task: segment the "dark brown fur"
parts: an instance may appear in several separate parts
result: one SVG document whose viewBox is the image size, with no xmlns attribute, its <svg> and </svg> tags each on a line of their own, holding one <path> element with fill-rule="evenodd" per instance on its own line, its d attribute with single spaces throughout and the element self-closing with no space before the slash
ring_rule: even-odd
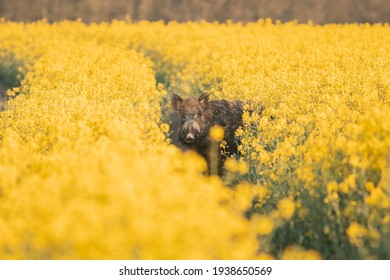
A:
<svg viewBox="0 0 390 280">
<path fill-rule="evenodd" d="M 217 100 L 209 101 L 209 94 L 203 94 L 198 97 L 183 99 L 178 95 L 174 94 L 172 98 L 171 103 L 173 110 L 180 114 L 181 120 L 178 131 L 178 141 L 186 148 L 194 150 L 204 157 L 208 163 L 211 143 L 209 136 L 209 131 L 212 126 L 218 125 L 224 128 L 224 140 L 227 144 L 225 152 L 229 155 L 238 153 L 238 147 L 235 138 L 235 132 L 242 124 L 243 106 L 245 102 L 238 100 L 231 101 L 223 100 Z M 222 167 L 222 163 L 226 156 L 222 156 L 220 160 L 220 167 Z"/>
</svg>

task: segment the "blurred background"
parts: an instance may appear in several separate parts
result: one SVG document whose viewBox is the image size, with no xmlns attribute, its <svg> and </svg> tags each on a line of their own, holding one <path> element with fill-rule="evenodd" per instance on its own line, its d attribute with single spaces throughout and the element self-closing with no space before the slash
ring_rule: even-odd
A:
<svg viewBox="0 0 390 280">
<path fill-rule="evenodd" d="M 170 21 L 195 21 L 202 20 L 223 22 L 230 19 L 235 22 L 239 21 L 244 22 L 256 21 L 260 18 L 271 18 L 275 20 L 287 21 L 296 20 L 302 24 L 310 20 L 317 24 L 354 22 L 365 23 L 390 22 L 390 0 L 0 0 L 0 16 L 13 21 L 22 21 L 29 22 L 47 18 L 50 22 L 68 19 L 73 20 L 79 18 L 88 23 L 93 22 L 110 21 L 114 19 L 131 19 L 132 21 L 147 20 L 153 21 L 157 20 Z"/>
</svg>

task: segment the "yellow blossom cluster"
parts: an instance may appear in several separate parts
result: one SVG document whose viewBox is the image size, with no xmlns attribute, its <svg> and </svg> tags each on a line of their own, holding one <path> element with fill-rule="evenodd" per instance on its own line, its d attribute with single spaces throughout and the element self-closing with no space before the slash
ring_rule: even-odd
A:
<svg viewBox="0 0 390 280">
<path fill-rule="evenodd" d="M 10 100 L 0 118 L 0 255 L 4 258 L 193 258 L 197 259 L 222 258 L 341 259 L 372 258 L 381 259 L 390 257 L 390 100 L 390 28 L 388 24 L 366 25 L 351 24 L 318 26 L 310 24 L 273 23 L 269 19 L 247 24 L 233 23 L 119 22 L 86 25 L 81 22 L 37 23 L 25 24 L 0 21 L 0 79 L 3 72 L 18 73 L 21 84 L 8 92 Z M 190 152 L 184 154 L 170 144 L 166 137 L 170 131 L 166 110 L 171 94 L 178 93 L 182 96 L 196 95 L 205 91 L 211 93 L 211 99 L 252 100 L 245 107 L 243 126 L 235 132 L 241 156 L 226 159 L 224 178 L 204 177 L 205 161 Z M 222 135 L 217 126 L 211 136 L 218 142 Z"/>
</svg>

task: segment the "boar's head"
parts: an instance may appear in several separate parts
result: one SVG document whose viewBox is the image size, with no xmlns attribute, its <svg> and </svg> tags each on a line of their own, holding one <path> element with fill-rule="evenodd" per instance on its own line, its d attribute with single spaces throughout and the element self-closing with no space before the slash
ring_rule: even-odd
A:
<svg viewBox="0 0 390 280">
<path fill-rule="evenodd" d="M 209 103 L 209 93 L 205 93 L 200 96 L 191 98 L 184 99 L 177 94 L 173 94 L 172 98 L 171 103 L 173 110 L 180 114 L 181 118 L 181 123 L 179 129 L 178 137 L 180 142 L 187 146 L 201 146 L 205 144 L 207 140 L 208 131 L 207 127 L 207 123 Z"/>
</svg>

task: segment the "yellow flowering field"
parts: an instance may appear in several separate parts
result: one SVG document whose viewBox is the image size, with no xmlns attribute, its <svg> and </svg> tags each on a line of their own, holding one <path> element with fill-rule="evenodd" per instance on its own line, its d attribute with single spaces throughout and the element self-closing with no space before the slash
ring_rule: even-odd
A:
<svg viewBox="0 0 390 280">
<path fill-rule="evenodd" d="M 390 25 L 318 25 L 261 21 L 254 23 L 209 23 L 115 22 L 87 25 L 81 22 L 62 22 L 51 24 L 44 21 L 27 24 L 0 21 L 0 82 L 8 87 L 9 100 L 0 116 L 0 259 L 315 259 L 390 259 Z M 183 96 L 194 96 L 209 91 L 212 99 L 240 99 L 261 102 L 265 109 L 261 114 L 244 112 L 244 126 L 235 132 L 241 154 L 225 161 L 225 174 L 222 178 L 202 175 L 207 164 L 193 152 L 184 153 L 170 143 L 169 100 L 174 92 Z"/>
</svg>

